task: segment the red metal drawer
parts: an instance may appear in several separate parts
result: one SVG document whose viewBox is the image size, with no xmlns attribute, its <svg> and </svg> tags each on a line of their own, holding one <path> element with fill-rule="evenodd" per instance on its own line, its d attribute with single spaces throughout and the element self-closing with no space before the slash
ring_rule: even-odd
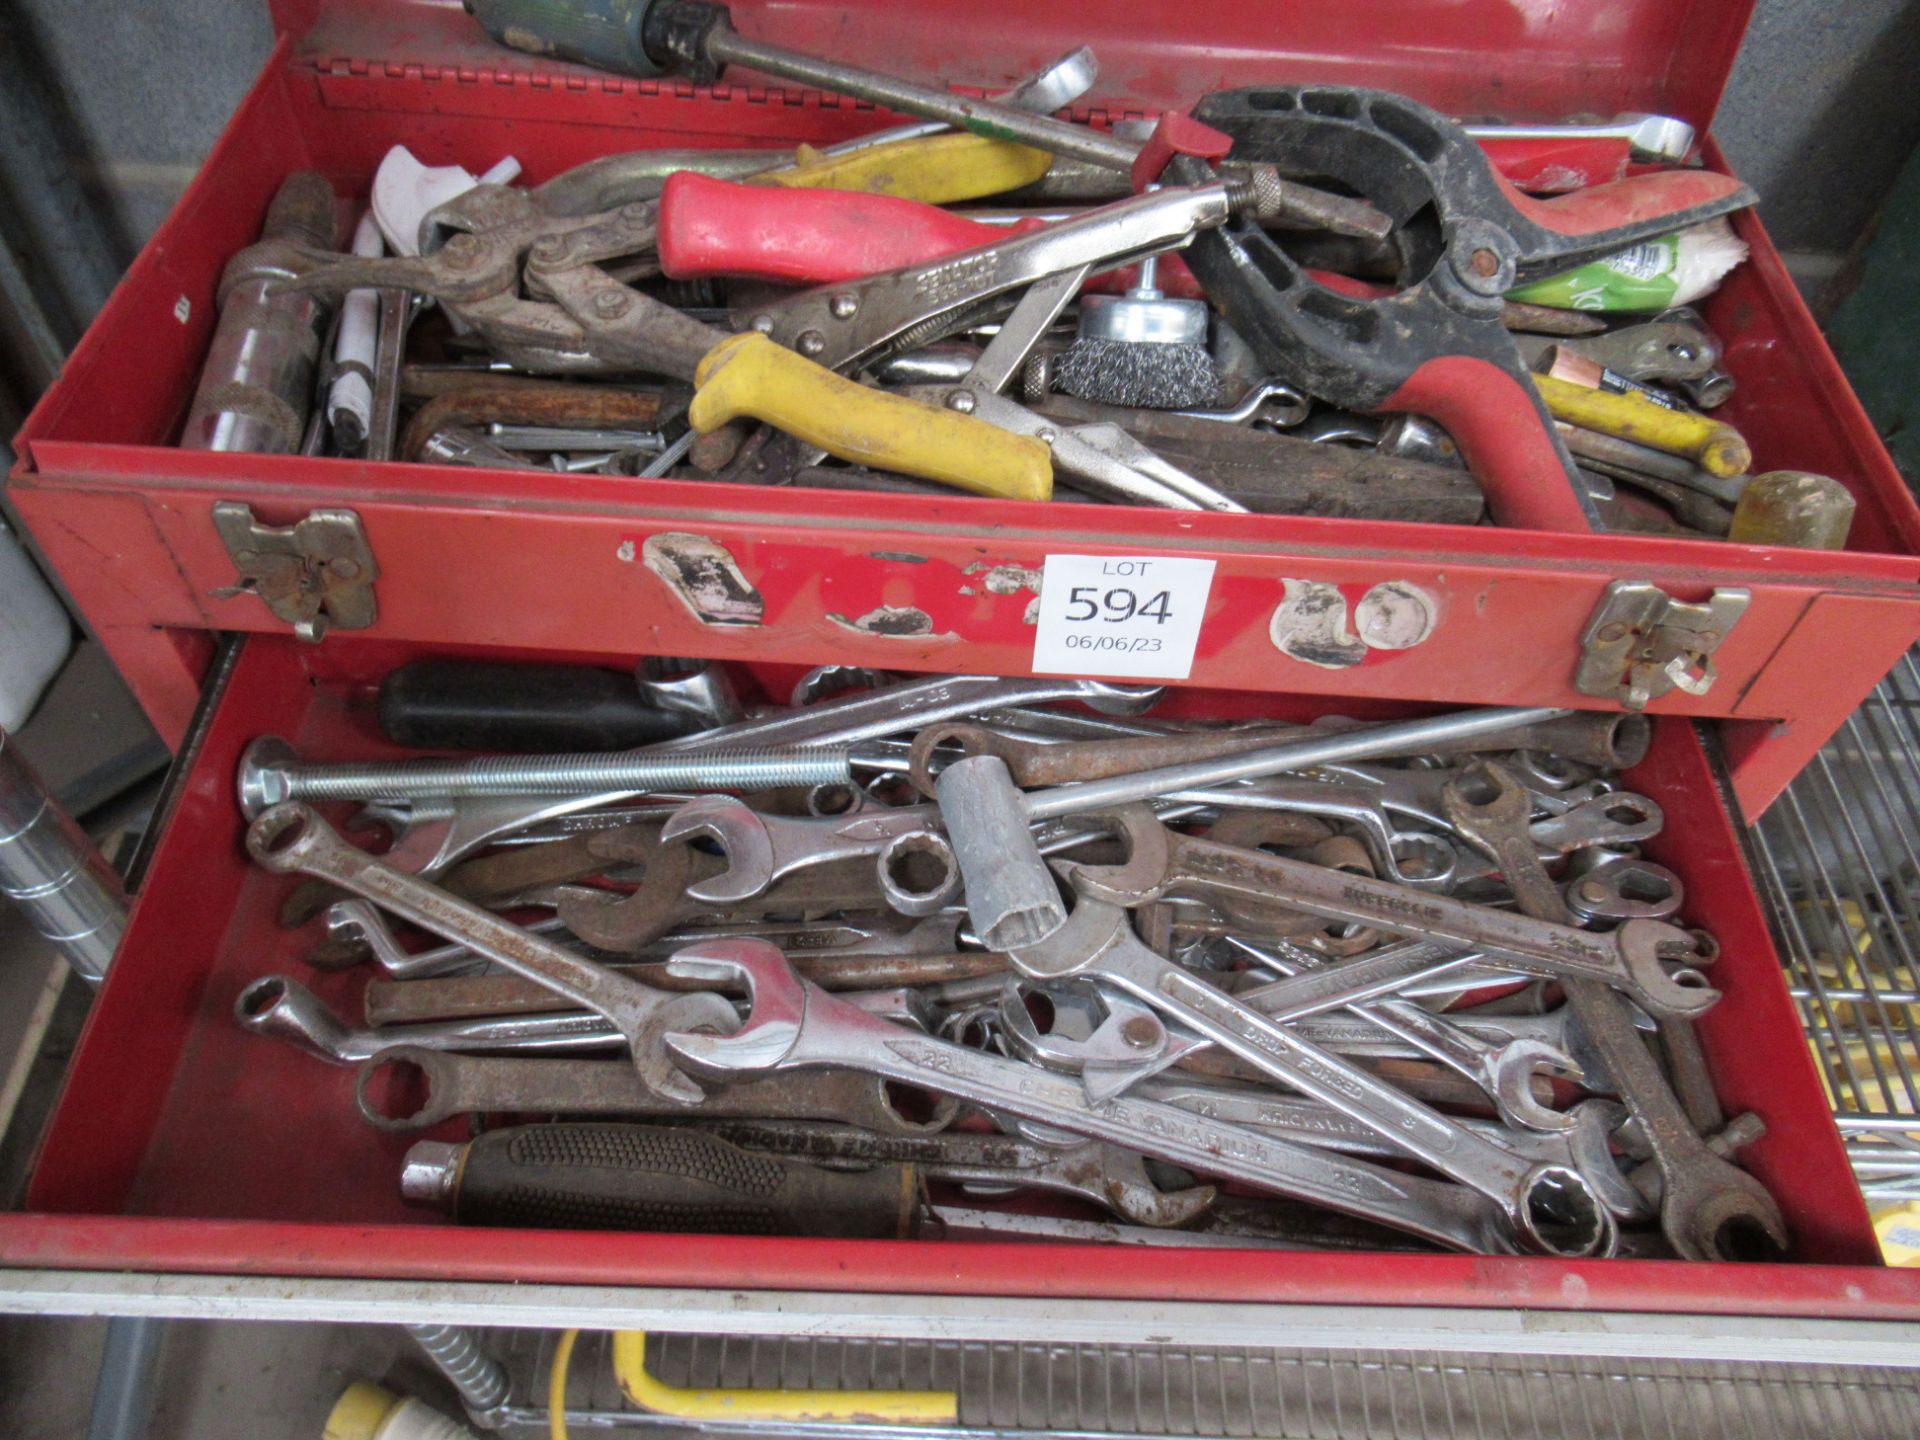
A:
<svg viewBox="0 0 1920 1440">
<path fill-rule="evenodd" d="M 252 977 L 284 968 L 350 1014 L 363 975 L 308 973 L 296 957 L 313 936 L 279 931 L 272 913 L 291 881 L 254 868 L 245 858 L 232 781 L 240 749 L 261 732 L 283 733 L 316 758 L 385 752 L 371 722 L 369 683 L 410 652 L 373 641 L 311 648 L 280 637 L 254 637 L 239 658 L 155 855 L 124 946 L 94 1009 L 39 1163 L 28 1214 L 0 1216 L 0 1265 L 150 1272 L 859 1292 L 1589 1310 L 1920 1320 L 1920 1274 L 1884 1270 L 1808 1055 L 1708 758 L 1687 720 L 1661 719 L 1649 759 L 1628 779 L 1666 808 L 1669 830 L 1652 852 L 1686 881 L 1689 920 L 1710 930 L 1725 948 L 1714 977 L 1726 996 L 1700 1027 L 1728 1112 L 1757 1111 L 1769 1131 L 1745 1156 L 1785 1207 L 1801 1264 L 1766 1266 L 1454 1257 L 781 1240 L 459 1229 L 401 1204 L 396 1173 L 408 1139 L 373 1132 L 354 1115 L 350 1073 L 238 1028 L 229 1015 L 235 995 Z M 1325 701 L 1179 691 L 1177 706 L 1197 712 L 1319 712 Z M 738 673 L 778 693 L 791 667 L 743 665 Z"/>
<path fill-rule="evenodd" d="M 885 115 L 860 106 L 743 83 L 711 89 L 598 75 L 492 48 L 455 6 L 337 1 L 283 7 L 284 39 L 188 194 L 135 266 L 23 433 L 12 499 L 165 735 L 182 733 L 209 650 L 208 631 L 280 628 L 254 597 L 219 595 L 236 577 L 208 516 L 215 500 L 243 499 L 272 524 L 338 505 L 358 511 L 379 564 L 377 639 L 529 647 L 614 655 L 648 649 L 742 657 L 790 654 L 826 639 L 849 661 L 908 669 L 1029 670 L 1031 577 L 1049 550 L 1211 556 L 1219 566 L 1192 684 L 1449 703 L 1520 701 L 1600 707 L 1572 687 L 1581 631 L 1611 580 L 1647 580 L 1688 601 L 1721 587 L 1750 586 L 1753 602 L 1716 656 L 1720 679 L 1705 696 L 1666 695 L 1658 711 L 1724 717 L 1736 790 L 1751 814 L 1761 809 L 1920 632 L 1920 515 L 1751 214 L 1737 222 L 1754 255 L 1706 305 L 1743 387 L 1726 413 L 1752 438 L 1760 468 L 1802 467 L 1838 476 L 1860 500 L 1850 552 L 1820 553 L 1662 539 L 909 498 L 560 477 L 526 479 L 452 468 L 193 453 L 169 448 L 211 333 L 215 284 L 224 259 L 254 238 L 270 192 L 292 168 L 318 167 L 356 197 L 389 144 L 405 141 L 426 159 L 486 163 L 511 150 L 535 182 L 584 159 L 625 148 L 826 142 L 884 124 Z M 1109 62 L 1098 119 L 1191 100 L 1211 86 L 1320 77 L 1402 89 L 1454 113 L 1528 117 L 1646 107 L 1707 121 L 1747 14 L 1744 4 L 1580 4 L 1439 19 L 1414 0 L 1374 5 L 1359 22 L 1308 6 L 1223 8 L 1201 33 L 1161 8 L 1135 4 L 1047 13 L 999 0 L 936 17 L 902 0 L 846 8 L 808 0 L 741 9 L 744 29 L 924 74 L 990 83 L 1085 39 Z M 1352 604 L 1377 583 L 1402 582 L 1423 592 L 1436 624 L 1423 643 L 1331 670 L 1281 654 L 1268 631 L 1286 579 L 1335 584 Z M 726 548 L 762 604 L 758 624 L 704 624 L 643 561 L 648 536 L 691 533 Z"/>
</svg>

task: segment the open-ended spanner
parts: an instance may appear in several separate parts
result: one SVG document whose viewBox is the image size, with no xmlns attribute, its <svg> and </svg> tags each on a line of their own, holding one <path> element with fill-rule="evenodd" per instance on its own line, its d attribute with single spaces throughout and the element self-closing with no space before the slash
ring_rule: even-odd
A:
<svg viewBox="0 0 1920 1440">
<path fill-rule="evenodd" d="M 1333 1107 L 1402 1147 L 1408 1154 L 1494 1200 L 1528 1248 L 1550 1254 L 1590 1255 L 1610 1251 L 1616 1229 L 1590 1186 L 1568 1158 L 1541 1165 L 1410 1098 L 1387 1083 L 1317 1047 L 1140 943 L 1124 908 L 1083 894 L 1064 924 L 1036 942 L 1012 949 L 1015 968 L 1035 979 L 1091 978 L 1120 987 L 1284 1085 Z"/>
<path fill-rule="evenodd" d="M 1620 1095 L 1652 1152 L 1662 1178 L 1661 1221 L 1664 1233 L 1682 1259 L 1761 1259 L 1786 1252 L 1789 1237 L 1777 1203 L 1759 1180 L 1715 1153 L 1693 1126 L 1650 1049 L 1643 1042 L 1621 998 L 1605 986 L 1570 978 L 1564 982 L 1567 1006 L 1619 1086 Z M 1456 830 L 1497 862 L 1525 913 L 1563 925 L 1574 918 L 1526 838 L 1523 791 L 1499 766 L 1487 765 L 1472 785 L 1457 788 L 1448 798 Z M 1629 921 L 1617 934 L 1634 925 L 1660 922 Z"/>
<path fill-rule="evenodd" d="M 1692 1015 L 1709 1007 L 1718 996 L 1696 973 L 1682 970 L 1686 982 L 1669 975 L 1660 962 L 1665 954 L 1681 959 L 1698 954 L 1698 939 L 1680 928 L 1655 921 L 1633 921 L 1603 935 L 1257 851 L 1222 845 L 1170 831 L 1146 810 L 1125 805 L 1108 813 L 1129 848 L 1129 860 L 1116 866 L 1068 865 L 1075 889 L 1119 905 L 1137 905 L 1172 894 L 1229 894 L 1269 900 L 1332 918 L 1425 937 L 1495 957 L 1516 969 L 1558 978 L 1590 978 L 1625 992 L 1652 1014 Z M 985 758 L 967 764 L 998 764 Z"/>
<path fill-rule="evenodd" d="M 1008 678 L 985 676 L 940 676 L 898 683 L 880 689 L 846 692 L 798 709 L 780 711 L 647 748 L 661 751 L 756 745 L 852 744 L 881 738 L 925 724 L 1017 706 L 1072 700 L 1103 713 L 1133 715 L 1152 707 L 1163 687 L 1071 678 Z M 498 836 L 547 820 L 631 798 L 633 791 L 574 796 L 468 798 L 443 806 L 422 806 L 420 822 L 405 826 L 385 858 L 396 868 L 431 877 Z"/>
<path fill-rule="evenodd" d="M 1534 1096 L 1533 1079 L 1542 1069 L 1566 1073 L 1578 1071 L 1577 1063 L 1564 1052 L 1540 1041 L 1517 1038 L 1495 1044 L 1410 1001 L 1383 999 L 1346 1006 L 1348 1013 L 1409 1043 L 1482 1087 L 1509 1125 L 1534 1131 L 1567 1131 L 1575 1122 L 1570 1112 L 1557 1111 L 1541 1104 Z M 1258 948 L 1235 941 L 1261 963 L 1285 974 L 1309 973 L 1325 967 L 1325 962 L 1304 948 L 1280 940 Z"/>
<path fill-rule="evenodd" d="M 749 941 L 727 941 L 688 949 L 670 962 L 685 975 L 745 982 L 752 1000 L 742 1029 L 730 1036 L 696 1033 L 670 1035 L 666 1044 L 684 1066 L 712 1080 L 826 1066 L 858 1069 L 1070 1133 L 1115 1144 L 1205 1174 L 1228 1178 L 1409 1231 L 1449 1248 L 1481 1253 L 1515 1253 L 1518 1242 L 1497 1206 L 1464 1187 L 1415 1177 L 1212 1121 L 1177 1108 L 1120 1095 L 1093 1103 L 1077 1078 L 904 1031 L 800 980 L 777 949 Z"/>
<path fill-rule="evenodd" d="M 1139 1153 L 1097 1140 L 1058 1149 L 1014 1136 L 958 1131 L 916 1136 L 874 1134 L 843 1125 L 742 1121 L 705 1124 L 701 1126 L 744 1148 L 772 1152 L 826 1166 L 856 1168 L 877 1164 L 912 1164 L 927 1178 L 949 1181 L 976 1190 L 1036 1188 L 1077 1196 L 1108 1210 L 1131 1223 L 1163 1228 L 1190 1224 L 1208 1209 L 1218 1193 L 1213 1185 L 1197 1185 L 1167 1192 L 1153 1182 Z"/>
<path fill-rule="evenodd" d="M 449 940 L 464 941 L 481 954 L 607 1019 L 627 1045 L 635 1070 L 647 1087 L 662 1098 L 692 1102 L 702 1097 L 700 1087 L 674 1066 L 659 1042 L 665 1031 L 714 1026 L 730 1030 L 735 1022 L 732 1005 L 723 998 L 709 993 L 670 994 L 609 970 L 539 936 L 533 935 L 345 843 L 315 811 L 299 802 L 285 802 L 262 813 L 247 829 L 247 849 L 259 864 L 277 873 L 302 873 L 325 879 Z"/>
<path fill-rule="evenodd" d="M 1335 760 L 1363 758 L 1436 740 L 1451 740 L 1531 724 L 1567 713 L 1550 708 L 1489 708 L 1306 738 L 1235 755 L 1217 756 L 1085 783 L 1053 787 L 1022 797 L 1021 804 L 1028 821 L 1061 817 L 1162 796 L 1172 791 L 1239 781 Z M 940 813 L 931 807 L 902 806 L 897 812 L 865 812 L 849 817 L 778 818 L 778 825 L 730 797 L 712 796 L 690 803 L 663 827 L 662 837 L 673 841 L 702 835 L 715 841 L 726 854 L 727 868 L 720 876 L 699 882 L 687 893 L 716 905 L 756 895 L 777 877 L 828 859 L 880 854 L 886 845 L 938 827 Z M 1000 763 L 995 757 L 980 756 L 961 764 Z M 988 931 L 981 938 L 999 949 L 999 937 Z"/>
<path fill-rule="evenodd" d="M 819 1070 L 713 1088 L 693 1107 L 650 1094 L 629 1066 L 618 1060 L 475 1056 L 397 1045 L 368 1058 L 356 1078 L 356 1098 L 361 1114 L 372 1126 L 392 1132 L 425 1129 L 462 1114 L 507 1114 L 661 1118 L 832 1121 L 891 1136 L 922 1136 L 942 1130 L 958 1109 L 950 1102 L 936 1107 L 926 1121 L 904 1116 L 889 1102 L 883 1080 L 851 1070 Z"/>
</svg>

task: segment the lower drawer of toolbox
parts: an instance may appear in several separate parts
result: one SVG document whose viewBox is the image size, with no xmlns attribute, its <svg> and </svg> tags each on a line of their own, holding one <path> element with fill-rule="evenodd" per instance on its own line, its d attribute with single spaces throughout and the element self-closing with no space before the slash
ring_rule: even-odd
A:
<svg viewBox="0 0 1920 1440">
<path fill-rule="evenodd" d="M 1875 1269 L 1874 1241 L 1806 1049 L 1714 772 L 1690 721 L 1657 720 L 1651 753 L 1627 780 L 1665 808 L 1667 831 L 1648 851 L 1683 877 L 1688 918 L 1722 943 L 1713 979 L 1725 996 L 1699 1027 L 1727 1112 L 1756 1111 L 1768 1133 L 1744 1155 L 1786 1210 L 1799 1263 L 1768 1266 L 1354 1254 L 491 1231 L 453 1227 L 399 1199 L 400 1156 L 415 1137 L 372 1131 L 354 1112 L 352 1076 L 284 1043 L 242 1031 L 230 1016 L 235 996 L 254 976 L 287 970 L 353 1019 L 364 972 L 311 973 L 299 958 L 318 930 L 282 931 L 274 912 L 293 881 L 255 868 L 245 856 L 233 777 L 242 747 L 261 733 L 281 734 L 314 759 L 391 755 L 374 726 L 371 685 L 413 650 L 372 643 L 314 646 L 256 636 L 240 652 L 157 848 L 124 945 L 92 1013 L 34 1177 L 29 1214 L 0 1216 L 0 1264 L 230 1273 L 666 1285 L 1059 1296 L 1529 1306 L 1858 1314 L 1866 1307 L 1920 1307 L 1920 1276 Z M 1187 713 L 1312 715 L 1331 709 L 1324 700 L 1181 690 L 1162 706 Z M 794 666 L 736 668 L 743 694 L 785 694 Z M 428 1135 L 461 1139 L 459 1123 Z"/>
</svg>

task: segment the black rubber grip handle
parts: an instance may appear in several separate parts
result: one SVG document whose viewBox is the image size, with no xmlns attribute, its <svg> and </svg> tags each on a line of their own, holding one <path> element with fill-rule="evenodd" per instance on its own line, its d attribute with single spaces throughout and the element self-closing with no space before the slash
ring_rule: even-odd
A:
<svg viewBox="0 0 1920 1440">
<path fill-rule="evenodd" d="M 518 1227 L 863 1238 L 905 1238 L 921 1210 L 920 1176 L 913 1166 L 883 1165 L 853 1172 L 822 1169 L 789 1159 L 751 1152 L 695 1128 L 574 1123 L 521 1126 L 485 1133 L 465 1146 L 453 1192 L 453 1213 L 462 1223 Z"/>
<path fill-rule="evenodd" d="M 421 748 L 527 753 L 631 748 L 693 733 L 702 723 L 693 716 L 663 711 L 647 703 L 631 674 L 592 668 L 544 664 L 519 664 L 457 659 L 425 659 L 404 664 L 387 675 L 379 690 L 378 720 L 382 733 L 395 743 Z"/>
</svg>

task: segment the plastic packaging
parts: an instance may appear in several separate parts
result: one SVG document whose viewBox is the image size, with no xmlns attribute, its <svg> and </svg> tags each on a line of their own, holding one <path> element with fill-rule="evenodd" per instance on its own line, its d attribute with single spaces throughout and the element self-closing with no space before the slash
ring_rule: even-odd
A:
<svg viewBox="0 0 1920 1440">
<path fill-rule="evenodd" d="M 1723 277 L 1746 258 L 1749 246 L 1735 236 L 1724 217 L 1674 234 L 1638 244 L 1606 258 L 1507 292 L 1510 300 L 1554 308 L 1617 313 L 1656 312 L 1695 301 L 1715 289 Z"/>
<path fill-rule="evenodd" d="M 63 665 L 72 645 L 72 627 L 64 608 L 12 533 L 0 522 L 0 731 L 16 731 L 31 713 L 48 683 Z"/>
<path fill-rule="evenodd" d="M 349 292 L 343 303 L 333 356 L 337 373 L 329 389 L 328 418 L 341 451 L 356 452 L 364 445 L 371 419 L 372 403 L 371 376 L 376 357 L 379 300 L 374 289 L 359 289 Z M 352 242 L 352 254 L 373 259 L 386 253 L 378 219 L 370 209 L 360 220 Z"/>
<path fill-rule="evenodd" d="M 420 226 L 426 215 L 481 183 L 506 185 L 519 175 L 521 166 L 513 157 L 503 158 L 478 178 L 459 165 L 430 167 L 423 164 L 403 145 L 395 145 L 381 161 L 372 186 L 371 208 L 388 247 L 397 255 L 420 255 Z"/>
</svg>

